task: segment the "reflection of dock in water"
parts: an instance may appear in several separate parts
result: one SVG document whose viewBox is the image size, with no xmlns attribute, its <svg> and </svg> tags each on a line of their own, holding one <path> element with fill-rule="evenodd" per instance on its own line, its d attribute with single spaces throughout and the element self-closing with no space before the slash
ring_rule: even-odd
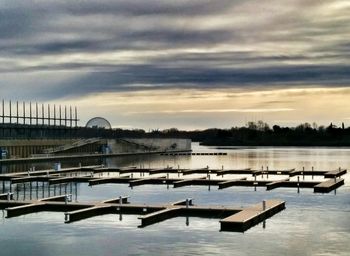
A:
<svg viewBox="0 0 350 256">
<path fill-rule="evenodd" d="M 36 177 L 40 179 L 33 179 L 27 180 L 29 179 L 16 178 L 18 179 L 13 181 L 15 182 L 8 185 L 8 187 L 4 181 L 2 183 L 2 187 L 0 190 L 3 196 L 8 193 L 16 200 L 32 200 L 36 199 L 38 200 L 42 198 L 54 196 L 58 196 L 67 194 L 71 194 L 76 202 L 77 201 L 78 193 L 78 182 L 69 182 L 54 184 L 50 184 L 50 180 L 46 176 L 46 180 L 39 177 Z"/>
</svg>

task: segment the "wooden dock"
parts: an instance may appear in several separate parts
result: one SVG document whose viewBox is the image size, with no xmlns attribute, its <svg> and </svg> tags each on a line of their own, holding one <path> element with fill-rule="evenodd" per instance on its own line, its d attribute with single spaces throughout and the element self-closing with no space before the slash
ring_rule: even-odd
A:
<svg viewBox="0 0 350 256">
<path fill-rule="evenodd" d="M 285 202 L 278 200 L 269 200 L 253 206 L 246 208 L 238 213 L 230 216 L 220 221 L 221 225 L 221 231 L 235 230 L 243 232 L 255 225 L 259 223 L 272 216 L 281 210 L 285 209 Z"/>
<path fill-rule="evenodd" d="M 218 186 L 219 190 L 235 186 L 258 187 L 266 187 L 267 190 L 286 187 L 305 188 L 314 188 L 314 193 L 328 193 L 344 184 L 344 180 L 339 178 L 348 171 L 340 168 L 332 171 L 310 171 L 290 169 L 284 170 L 253 170 L 249 168 L 245 169 L 234 169 L 225 170 L 211 169 L 207 167 L 195 169 L 184 169 L 168 167 L 164 168 L 140 168 L 134 167 L 114 168 L 108 168 L 100 165 L 94 166 L 81 166 L 61 169 L 57 171 L 53 170 L 44 170 L 28 172 L 10 173 L 0 175 L 0 180 L 3 184 L 3 193 L 4 191 L 5 183 L 9 183 L 11 192 L 11 186 L 15 184 L 22 184 L 36 182 L 48 183 L 48 185 L 84 182 L 92 186 L 111 183 L 118 184 L 129 184 L 130 187 L 145 185 L 173 185 L 174 188 L 186 186 Z M 299 175 L 321 175 L 325 177 L 333 177 L 322 181 L 300 181 Z M 290 177 L 278 180 L 269 180 L 269 175 L 284 175 Z M 226 178 L 222 178 L 226 175 L 236 175 L 251 175 L 254 177 Z M 257 180 L 258 175 L 265 175 L 267 179 Z M 206 174 L 206 177 L 194 177 L 190 175 Z M 298 180 L 289 180 L 296 175 L 298 176 Z M 171 177 L 170 174 L 177 174 L 177 178 Z M 110 171 L 115 175 L 109 176 Z M 334 185 L 334 178 L 338 180 Z M 133 173 L 139 173 L 138 177 Z M 211 178 L 214 174 L 217 178 Z M 148 176 L 144 175 L 148 172 Z M 160 174 L 162 176 L 155 176 Z"/>
<path fill-rule="evenodd" d="M 334 179 L 330 179 L 320 183 L 315 186 L 314 187 L 314 192 L 317 193 L 328 193 L 333 190 L 343 185 L 344 185 L 344 179 L 338 178 L 339 179 L 335 178 Z"/>
<path fill-rule="evenodd" d="M 221 231 L 243 232 L 255 225 L 263 221 L 282 210 L 285 209 L 285 202 L 278 200 L 270 200 L 264 201 L 260 204 L 245 208 L 236 208 L 220 206 L 216 207 L 204 207 L 194 205 L 192 199 L 183 200 L 163 205 L 136 205 L 128 202 L 128 197 L 121 197 L 94 203 L 74 203 L 69 201 L 67 195 L 64 195 L 36 200 L 26 201 L 0 200 L 0 208 L 6 210 L 6 217 L 10 218 L 26 214 L 35 213 L 45 211 L 64 212 L 65 223 L 69 223 L 100 215 L 109 214 L 135 214 L 140 215 L 141 225 L 138 227 L 145 227 L 171 218 L 180 217 L 220 218 Z"/>
</svg>

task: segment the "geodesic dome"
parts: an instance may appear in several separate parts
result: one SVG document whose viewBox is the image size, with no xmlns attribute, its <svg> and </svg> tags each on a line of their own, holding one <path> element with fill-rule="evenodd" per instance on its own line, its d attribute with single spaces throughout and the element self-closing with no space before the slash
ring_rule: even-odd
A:
<svg viewBox="0 0 350 256">
<path fill-rule="evenodd" d="M 86 127 L 91 128 L 99 128 L 110 129 L 112 128 L 110 123 L 109 121 L 102 117 L 94 117 L 87 122 Z"/>
</svg>

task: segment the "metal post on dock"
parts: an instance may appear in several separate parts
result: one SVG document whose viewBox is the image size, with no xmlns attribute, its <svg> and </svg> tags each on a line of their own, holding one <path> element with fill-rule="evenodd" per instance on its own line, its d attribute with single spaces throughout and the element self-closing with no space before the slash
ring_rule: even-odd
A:
<svg viewBox="0 0 350 256">
<path fill-rule="evenodd" d="M 304 181 L 305 178 L 305 174 L 304 169 L 302 173 L 303 179 Z"/>
<path fill-rule="evenodd" d="M 297 190 L 298 194 L 300 191 L 300 184 L 299 181 L 300 183 L 300 178 L 301 177 L 297 176 Z"/>
<path fill-rule="evenodd" d="M 268 165 L 266 170 L 267 172 L 267 179 L 270 177 L 268 176 L 269 174 L 268 175 L 269 169 Z"/>
<path fill-rule="evenodd" d="M 209 174 L 208 172 L 207 177 L 210 182 L 211 176 L 210 178 L 210 173 Z M 210 184 L 210 183 L 209 181 L 208 190 L 209 192 L 211 187 Z"/>
</svg>

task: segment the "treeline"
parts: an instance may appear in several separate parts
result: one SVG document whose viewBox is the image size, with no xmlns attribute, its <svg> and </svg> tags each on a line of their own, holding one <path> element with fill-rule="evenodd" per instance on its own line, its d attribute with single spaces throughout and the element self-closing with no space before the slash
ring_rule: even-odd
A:
<svg viewBox="0 0 350 256">
<path fill-rule="evenodd" d="M 242 127 L 233 127 L 230 129 L 219 129 L 215 128 L 211 129 L 190 131 L 181 131 L 175 128 L 160 131 L 158 130 L 147 133 L 141 130 L 138 130 L 138 135 L 153 137 L 165 137 L 188 138 L 198 142 L 204 145 L 229 146 L 350 146 L 350 127 L 345 128 L 343 124 L 339 127 L 331 123 L 329 126 L 319 126 L 315 123 L 312 124 L 306 123 L 301 124 L 295 127 L 283 127 L 276 125 L 270 126 L 266 123 L 262 121 L 256 122 L 248 122 L 246 126 Z"/>
</svg>

